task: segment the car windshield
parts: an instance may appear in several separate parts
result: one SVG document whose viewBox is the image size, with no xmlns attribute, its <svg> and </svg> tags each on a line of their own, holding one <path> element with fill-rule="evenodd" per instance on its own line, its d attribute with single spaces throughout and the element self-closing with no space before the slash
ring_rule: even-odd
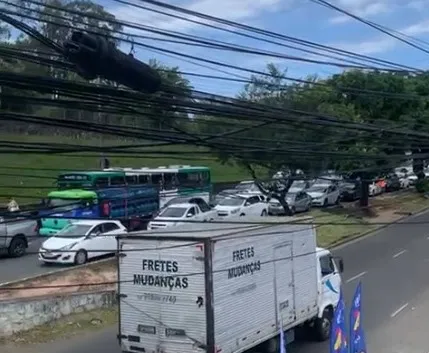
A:
<svg viewBox="0 0 429 353">
<path fill-rule="evenodd" d="M 301 188 L 305 187 L 305 181 L 299 180 L 294 181 L 291 185 L 291 188 L 299 188 L 303 187 Z"/>
<path fill-rule="evenodd" d="M 48 202 L 48 207 L 52 207 L 54 211 L 69 211 L 74 209 L 79 208 L 83 200 L 77 199 L 66 199 L 54 198 L 50 198 Z"/>
<path fill-rule="evenodd" d="M 312 192 L 325 193 L 327 189 L 327 187 L 325 186 L 315 186 L 311 187 L 308 191 L 308 192 Z"/>
<path fill-rule="evenodd" d="M 165 204 L 165 208 L 166 207 L 170 205 L 182 203 L 186 203 L 190 198 L 176 197 L 178 198 L 174 198 L 169 201 Z"/>
<path fill-rule="evenodd" d="M 226 198 L 220 201 L 219 204 L 219 205 L 224 206 L 240 206 L 244 203 L 244 199 L 240 198 L 236 197 L 238 198 Z"/>
<path fill-rule="evenodd" d="M 162 212 L 161 212 L 159 216 L 162 217 L 176 218 L 180 218 L 184 216 L 186 211 L 187 211 L 187 208 L 181 207 L 168 207 Z"/>
<path fill-rule="evenodd" d="M 70 224 L 72 225 L 67 226 L 55 234 L 55 237 L 60 238 L 78 238 L 86 236 L 88 232 L 92 227 L 91 225 L 79 224 Z"/>
<path fill-rule="evenodd" d="M 247 190 L 253 187 L 253 183 L 251 182 L 247 183 L 242 183 L 238 184 L 235 188 L 239 190 Z"/>
</svg>

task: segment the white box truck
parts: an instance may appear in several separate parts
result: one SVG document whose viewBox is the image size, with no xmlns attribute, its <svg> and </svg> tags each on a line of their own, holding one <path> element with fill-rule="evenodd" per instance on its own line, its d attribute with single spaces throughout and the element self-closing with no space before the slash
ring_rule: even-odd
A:
<svg viewBox="0 0 429 353">
<path fill-rule="evenodd" d="M 339 259 L 338 268 L 330 251 L 316 247 L 316 236 L 314 227 L 310 224 L 279 224 L 233 223 L 186 224 L 168 232 L 159 230 L 127 234 L 118 238 L 119 259 L 118 263 L 119 337 L 122 353 L 200 353 L 238 353 L 261 347 L 264 352 L 278 349 L 278 335 L 281 326 L 285 330 L 288 344 L 294 339 L 294 329 L 300 327 L 305 332 L 314 333 L 319 340 L 329 339 L 332 315 L 339 298 L 343 262 Z"/>
</svg>

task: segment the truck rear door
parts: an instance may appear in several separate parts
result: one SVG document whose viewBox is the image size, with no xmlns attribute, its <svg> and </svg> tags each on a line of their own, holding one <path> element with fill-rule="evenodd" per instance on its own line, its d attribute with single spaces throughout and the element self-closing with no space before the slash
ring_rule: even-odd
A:
<svg viewBox="0 0 429 353">
<path fill-rule="evenodd" d="M 206 339 L 205 284 L 203 253 L 203 246 L 194 242 L 169 240 L 152 240 L 153 239 L 120 239 L 119 282 L 118 290 L 120 297 L 120 327 L 121 347 L 123 352 L 146 352 L 169 353 L 203 352 Z"/>
</svg>

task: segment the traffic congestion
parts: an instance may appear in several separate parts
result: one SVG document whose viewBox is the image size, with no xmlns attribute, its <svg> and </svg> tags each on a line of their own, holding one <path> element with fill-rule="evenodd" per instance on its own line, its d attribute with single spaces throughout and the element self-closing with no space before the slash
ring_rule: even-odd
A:
<svg viewBox="0 0 429 353">
<path fill-rule="evenodd" d="M 275 173 L 270 181 L 258 182 L 251 180 L 239 182 L 232 187 L 213 193 L 213 185 L 209 168 L 198 166 L 162 166 L 155 168 L 111 168 L 95 171 L 61 172 L 57 179 L 57 189 L 47 192 L 37 209 L 20 211 L 18 203 L 14 199 L 10 200 L 8 211 L 2 218 L 0 231 L 3 236 L 2 247 L 10 258 L 24 256 L 33 238 L 39 239 L 38 260 L 40 265 L 69 264 L 81 265 L 96 258 L 114 253 L 118 247 L 114 235 L 144 229 L 153 230 L 171 228 L 191 222 L 209 222 L 238 218 L 244 221 L 250 217 L 271 217 L 310 212 L 312 208 L 337 207 L 340 203 L 357 201 L 361 195 L 361 184 L 359 180 L 349 179 L 330 170 L 316 178 L 309 178 L 298 172 L 293 178 L 284 171 Z M 376 197 L 383 193 L 409 188 L 414 185 L 417 179 L 411 167 L 398 167 L 390 173 L 373 180 L 369 185 L 369 196 Z M 289 209 L 288 214 L 279 197 L 266 191 L 266 184 L 277 184 L 277 190 L 287 185 L 284 180 L 289 180 L 287 192 L 281 194 Z"/>
</svg>

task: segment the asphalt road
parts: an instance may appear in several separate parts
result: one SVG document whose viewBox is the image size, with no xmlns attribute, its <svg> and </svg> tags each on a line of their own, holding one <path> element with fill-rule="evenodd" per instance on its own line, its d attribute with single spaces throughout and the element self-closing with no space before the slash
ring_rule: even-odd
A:
<svg viewBox="0 0 429 353">
<path fill-rule="evenodd" d="M 378 232 L 375 236 L 366 237 L 334 251 L 335 254 L 343 257 L 345 262 L 345 271 L 343 275 L 345 299 L 350 302 L 356 285 L 360 279 L 363 284 L 363 319 L 369 351 L 380 353 L 403 352 L 411 353 L 418 352 L 427 352 L 427 325 L 425 321 L 429 314 L 429 227 L 425 224 L 396 224 Z M 111 327 L 99 332 L 74 338 L 66 342 L 55 342 L 38 348 L 46 353 L 121 353 L 116 340 L 117 328 Z M 301 353 L 317 353 L 328 352 L 328 343 L 299 342 L 291 345 L 288 352 Z M 429 223 L 429 212 L 409 219 L 416 222 L 425 221 Z M 15 349 L 13 353 L 22 353 Z"/>
<path fill-rule="evenodd" d="M 19 258 L 9 258 L 2 254 L 0 257 L 0 283 L 12 281 L 27 277 L 33 276 L 54 270 L 52 267 L 44 266 L 40 266 L 39 262 L 37 258 L 37 253 L 42 243 L 47 238 L 33 238 L 29 240 L 29 247 L 27 250 L 29 254 Z"/>
</svg>

